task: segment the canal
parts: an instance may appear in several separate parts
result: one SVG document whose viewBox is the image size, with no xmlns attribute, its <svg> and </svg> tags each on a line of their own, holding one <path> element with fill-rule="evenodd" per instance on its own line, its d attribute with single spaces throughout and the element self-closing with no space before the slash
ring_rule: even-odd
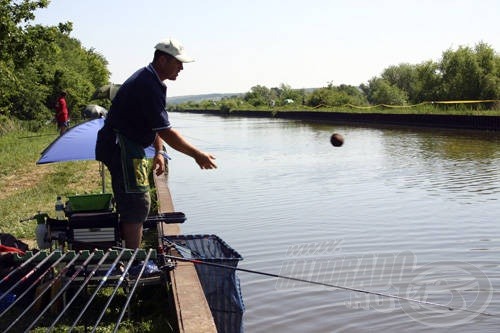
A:
<svg viewBox="0 0 500 333">
<path fill-rule="evenodd" d="M 244 322 L 246 332 L 456 332 L 495 332 L 500 324 L 500 266 L 500 134 L 495 132 L 450 130 L 397 127 L 351 126 L 265 118 L 224 117 L 172 112 L 170 118 L 175 127 L 196 146 L 215 155 L 219 167 L 215 170 L 200 170 L 191 158 L 169 149 L 171 157 L 169 182 L 176 210 L 184 212 L 188 218 L 181 231 L 186 234 L 217 234 L 244 257 L 238 267 L 322 282 L 328 284 L 415 299 L 407 301 L 366 293 L 302 283 L 247 273 L 239 273 L 246 307 Z M 345 137 L 345 145 L 337 148 L 329 144 L 329 137 L 335 131 Z M 437 303 L 468 311 L 451 310 L 415 301 Z M 496 314 L 488 317 L 477 312 Z"/>
</svg>

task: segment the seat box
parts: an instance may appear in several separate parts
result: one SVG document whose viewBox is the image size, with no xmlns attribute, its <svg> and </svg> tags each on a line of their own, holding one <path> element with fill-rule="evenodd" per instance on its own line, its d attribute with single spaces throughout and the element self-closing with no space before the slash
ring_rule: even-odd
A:
<svg viewBox="0 0 500 333">
<path fill-rule="evenodd" d="M 121 246 L 118 217 L 117 212 L 93 212 L 91 213 L 73 213 L 69 218 L 68 242 L 73 250 L 80 250 L 107 249 L 114 246 Z"/>
</svg>

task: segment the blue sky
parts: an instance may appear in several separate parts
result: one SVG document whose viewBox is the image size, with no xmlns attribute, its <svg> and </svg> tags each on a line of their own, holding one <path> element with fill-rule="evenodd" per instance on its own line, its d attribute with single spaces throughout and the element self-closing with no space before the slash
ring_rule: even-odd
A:
<svg viewBox="0 0 500 333">
<path fill-rule="evenodd" d="M 257 84 L 275 88 L 283 83 L 297 89 L 325 86 L 329 83 L 359 85 L 380 74 L 387 66 L 403 63 L 417 64 L 429 60 L 438 61 L 445 50 L 462 46 L 473 46 L 482 40 L 500 53 L 500 0 L 268 0 L 185 0 L 181 1 L 153 0 L 138 1 L 134 0 L 52 0 L 48 8 L 37 11 L 35 22 L 48 25 L 69 21 L 73 22 L 72 37 L 79 39 L 85 48 L 93 48 L 108 60 L 112 83 L 121 83 L 137 69 L 148 64 L 152 58 L 155 43 L 167 37 L 175 37 L 197 61 L 186 65 L 175 82 L 167 82 L 169 96 L 212 93 L 246 92 Z"/>
</svg>

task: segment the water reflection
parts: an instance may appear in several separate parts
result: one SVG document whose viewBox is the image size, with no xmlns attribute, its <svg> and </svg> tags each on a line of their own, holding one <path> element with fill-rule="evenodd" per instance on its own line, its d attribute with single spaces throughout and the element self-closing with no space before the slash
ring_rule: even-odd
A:
<svg viewBox="0 0 500 333">
<path fill-rule="evenodd" d="M 453 200 L 458 200 L 464 203 L 470 203 L 475 200 L 497 200 L 500 189 L 499 174 L 499 136 L 493 133 L 464 132 L 458 131 L 421 130 L 414 132 L 392 130 L 384 132 L 382 139 L 382 145 L 385 149 L 386 169 L 392 170 L 384 175 L 388 181 L 393 181 L 396 186 L 403 188 L 418 187 L 434 195 L 441 195 Z"/>
</svg>

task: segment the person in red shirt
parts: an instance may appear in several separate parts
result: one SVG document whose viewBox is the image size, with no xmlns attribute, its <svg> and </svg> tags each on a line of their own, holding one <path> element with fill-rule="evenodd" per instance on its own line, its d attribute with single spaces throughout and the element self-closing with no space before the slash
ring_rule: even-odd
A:
<svg viewBox="0 0 500 333">
<path fill-rule="evenodd" d="M 68 129 L 69 125 L 69 114 L 65 97 L 66 97 L 67 93 L 63 91 L 59 94 L 58 101 L 57 99 L 55 110 L 56 108 L 56 120 L 60 135 L 64 134 L 64 132 Z"/>
</svg>

